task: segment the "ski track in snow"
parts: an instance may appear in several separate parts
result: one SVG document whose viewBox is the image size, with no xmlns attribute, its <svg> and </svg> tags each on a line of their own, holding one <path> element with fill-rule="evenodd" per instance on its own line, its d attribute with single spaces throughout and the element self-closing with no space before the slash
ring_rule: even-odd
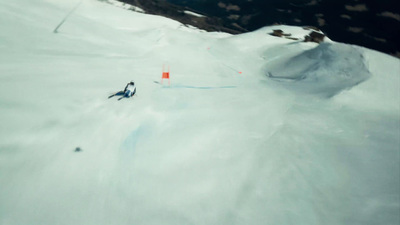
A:
<svg viewBox="0 0 400 225">
<path fill-rule="evenodd" d="M 125 10 L 97 0 L 84 0 L 54 35 L 53 30 L 80 0 L 26 0 L 12 1 L 0 0 L 0 116 L 0 225 L 35 224 L 129 224 L 308 224 L 399 224 L 400 194 L 400 105 L 400 63 L 398 59 L 364 48 L 329 41 L 323 44 L 297 42 L 268 35 L 273 29 L 281 29 L 301 39 L 308 32 L 299 27 L 283 26 L 266 27 L 251 33 L 234 36 L 222 33 L 209 33 L 188 27 L 169 19 Z M 137 96 L 119 101 L 107 97 L 122 89 L 129 80 L 135 80 Z M 162 65 L 171 67 L 171 84 L 166 80 L 161 84 Z"/>
</svg>

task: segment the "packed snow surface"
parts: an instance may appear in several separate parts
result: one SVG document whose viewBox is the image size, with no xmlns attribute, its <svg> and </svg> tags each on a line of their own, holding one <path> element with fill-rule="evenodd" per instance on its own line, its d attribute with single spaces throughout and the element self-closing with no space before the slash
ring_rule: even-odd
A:
<svg viewBox="0 0 400 225">
<path fill-rule="evenodd" d="M 263 224 L 276 225 L 399 224 L 400 196 L 399 152 L 400 140 L 400 59 L 363 48 L 330 41 L 320 45 L 270 36 L 274 28 L 301 38 L 310 31 L 288 26 L 266 27 L 254 32 L 234 36 L 222 33 L 209 33 L 191 28 L 169 19 L 133 12 L 96 0 L 84 0 L 55 34 L 54 29 L 81 0 L 0 0 L 0 225 L 109 224 L 207 224 L 224 225 Z M 120 90 L 131 80 L 135 80 L 137 95 L 129 99 L 107 98 Z M 170 66 L 171 85 L 161 79 L 163 65 Z"/>
</svg>

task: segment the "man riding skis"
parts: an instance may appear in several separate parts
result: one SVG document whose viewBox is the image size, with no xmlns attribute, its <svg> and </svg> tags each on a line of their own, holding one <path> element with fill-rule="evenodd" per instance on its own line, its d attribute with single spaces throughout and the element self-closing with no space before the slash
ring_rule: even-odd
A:
<svg viewBox="0 0 400 225">
<path fill-rule="evenodd" d="M 123 91 L 120 91 L 108 97 L 109 98 L 111 98 L 115 96 L 123 96 L 118 99 L 119 100 L 121 100 L 123 98 L 129 98 L 136 94 L 136 87 L 134 82 L 132 81 L 128 83 Z"/>
<path fill-rule="evenodd" d="M 136 93 L 136 89 L 135 85 L 133 81 L 129 82 L 126 86 L 124 90 L 124 92 L 123 96 L 127 98 L 131 97 Z"/>
</svg>

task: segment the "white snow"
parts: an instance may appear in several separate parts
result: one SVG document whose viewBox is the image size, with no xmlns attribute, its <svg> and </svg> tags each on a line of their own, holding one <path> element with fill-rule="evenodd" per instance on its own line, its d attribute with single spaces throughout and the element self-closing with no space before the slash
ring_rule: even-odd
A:
<svg viewBox="0 0 400 225">
<path fill-rule="evenodd" d="M 134 10 L 132 11 L 144 13 L 146 12 L 142 9 L 138 7 L 134 6 L 130 4 L 115 0 L 98 0 L 100 1 L 104 1 L 121 8 L 129 10 Z"/>
<path fill-rule="evenodd" d="M 52 30 L 80 0 L 0 0 L 0 225 L 39 224 L 145 224 L 273 224 L 316 224 L 399 224 L 400 220 L 400 155 L 400 59 L 360 47 L 331 42 L 320 45 L 268 36 L 273 29 L 280 29 L 297 37 L 303 37 L 306 31 L 299 27 L 282 26 L 268 27 L 242 35 L 203 32 L 162 17 L 133 12 L 95 0 L 84 0 L 55 35 Z M 108 96 L 122 89 L 131 79 L 136 82 L 137 96 L 119 101 Z M 171 86 L 160 84 L 163 64 L 171 67 Z M 78 146 L 82 152 L 74 152 Z"/>
<path fill-rule="evenodd" d="M 206 16 L 196 13 L 195 13 L 191 11 L 185 10 L 184 13 L 190 15 L 197 17 L 201 17 L 199 18 L 204 17 Z"/>
</svg>

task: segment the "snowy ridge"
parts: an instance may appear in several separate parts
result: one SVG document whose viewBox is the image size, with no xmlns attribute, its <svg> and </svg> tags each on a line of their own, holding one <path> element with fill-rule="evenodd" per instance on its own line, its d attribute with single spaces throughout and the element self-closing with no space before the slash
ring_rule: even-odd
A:
<svg viewBox="0 0 400 225">
<path fill-rule="evenodd" d="M 262 224 L 278 225 L 399 224 L 400 158 L 400 59 L 366 49 L 331 41 L 321 45 L 274 37 L 268 34 L 274 29 L 281 29 L 295 37 L 302 37 L 309 32 L 300 27 L 276 26 L 241 35 L 202 32 L 169 19 L 126 10 L 94 0 L 84 0 L 59 29 L 55 35 L 53 29 L 80 0 L 28 0 L 10 1 L 0 0 L 0 138 L 0 225 L 39 224 L 105 224 L 166 224 L 208 224 L 223 225 Z M 135 81 L 138 96 L 120 101 L 107 97 L 121 90 L 131 80 Z M 160 84 L 163 65 L 170 66 L 172 85 Z"/>
<path fill-rule="evenodd" d="M 136 6 L 131 5 L 127 3 L 122 2 L 115 0 L 102 0 L 113 5 L 124 9 L 131 10 L 137 12 L 144 13 L 146 12 L 142 9 Z"/>
</svg>

